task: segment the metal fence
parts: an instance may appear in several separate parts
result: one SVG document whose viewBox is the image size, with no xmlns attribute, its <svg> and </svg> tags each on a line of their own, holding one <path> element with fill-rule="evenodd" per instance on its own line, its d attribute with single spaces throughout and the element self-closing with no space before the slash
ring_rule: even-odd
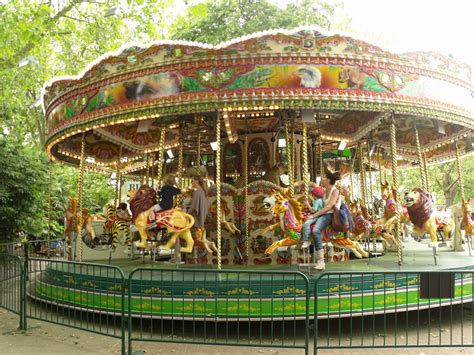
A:
<svg viewBox="0 0 474 355">
<path fill-rule="evenodd" d="M 128 297 L 129 337 L 129 353 L 132 353 L 132 345 L 133 341 L 190 343 L 196 344 L 256 347 L 291 348 L 304 349 L 306 355 L 309 351 L 309 300 L 310 294 L 308 278 L 302 272 L 221 270 L 205 269 L 185 269 L 161 270 L 140 268 L 133 271 L 129 276 Z M 297 302 L 303 309 L 303 318 L 295 316 L 295 309 Z M 275 297 L 274 290 L 285 290 Z"/>
<path fill-rule="evenodd" d="M 472 347 L 474 343 L 473 291 L 474 277 L 473 271 L 448 271 L 406 272 L 331 272 L 323 274 L 316 280 L 314 292 L 315 302 L 314 353 L 319 349 L 362 348 L 433 347 Z"/>
<path fill-rule="evenodd" d="M 329 272 L 320 274 L 313 285 L 302 272 L 227 270 L 187 268 L 140 268 L 132 270 L 127 278 L 121 268 L 102 264 L 82 263 L 51 259 L 62 256 L 49 253 L 40 257 L 30 257 L 31 247 L 21 257 L 4 254 L 9 251 L 19 253 L 17 246 L 7 246 L 0 255 L 0 306 L 19 315 L 20 329 L 26 329 L 27 318 L 41 320 L 120 339 L 122 354 L 130 353 L 137 342 L 179 343 L 255 347 L 294 348 L 309 352 L 311 335 L 315 354 L 319 349 L 362 348 L 432 347 L 472 347 L 474 343 L 474 270 L 384 272 Z M 314 332 L 310 333 L 310 320 L 314 317 Z"/>
<path fill-rule="evenodd" d="M 125 331 L 125 278 L 122 270 L 118 267 L 101 264 L 84 263 L 45 259 L 41 258 L 28 258 L 26 264 L 26 278 L 25 291 L 28 298 L 25 309 L 25 317 L 33 319 L 41 320 L 116 338 L 121 339 L 122 351 L 124 355 L 126 342 Z"/>
<path fill-rule="evenodd" d="M 24 264 L 20 257 L 6 254 L 0 254 L 0 307 L 19 315 L 19 326 L 22 330 L 26 329 L 25 304 L 26 306 L 25 297 L 25 279 Z"/>
</svg>

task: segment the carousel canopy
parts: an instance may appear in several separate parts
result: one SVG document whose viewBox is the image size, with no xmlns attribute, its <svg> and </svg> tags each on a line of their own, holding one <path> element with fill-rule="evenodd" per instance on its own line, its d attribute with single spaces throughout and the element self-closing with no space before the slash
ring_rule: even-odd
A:
<svg viewBox="0 0 474 355">
<path fill-rule="evenodd" d="M 165 147 L 176 147 L 182 141 L 186 152 L 195 152 L 197 139 L 207 143 L 215 140 L 215 122 L 218 117 L 223 120 L 223 134 L 233 144 L 241 134 L 282 131 L 282 122 L 290 120 L 294 131 L 302 130 L 303 121 L 307 124 L 310 137 L 320 136 L 322 140 L 330 143 L 327 150 L 333 150 L 342 140 L 351 148 L 362 138 L 383 149 L 389 149 L 389 121 L 394 117 L 397 130 L 398 152 L 401 159 L 416 159 L 417 149 L 414 127 L 418 129 L 421 148 L 429 163 L 452 158 L 454 154 L 453 142 L 460 141 L 461 155 L 472 149 L 471 139 L 474 128 L 474 104 L 471 68 L 465 64 L 434 52 L 391 53 L 369 43 L 339 34 L 325 34 L 314 26 L 291 30 L 276 30 L 254 34 L 214 46 L 206 44 L 178 41 L 160 41 L 147 46 L 129 45 L 114 53 L 105 55 L 90 65 L 78 76 L 57 78 L 45 86 L 43 99 L 48 128 L 47 150 L 54 159 L 78 165 L 83 134 L 85 141 L 85 153 L 89 164 L 106 167 L 115 164 L 120 157 L 124 163 L 138 162 L 145 153 L 158 152 L 161 128 L 166 128 Z M 203 153 L 211 149 L 206 143 Z"/>
</svg>

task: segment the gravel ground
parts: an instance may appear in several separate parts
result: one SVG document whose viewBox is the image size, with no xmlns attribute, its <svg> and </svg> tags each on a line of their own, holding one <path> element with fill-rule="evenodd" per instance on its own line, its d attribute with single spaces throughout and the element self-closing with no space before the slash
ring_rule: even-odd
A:
<svg viewBox="0 0 474 355">
<path fill-rule="evenodd" d="M 89 354 L 120 354 L 120 340 L 45 322 L 28 319 L 28 331 L 17 330 L 18 324 L 18 316 L 2 309 L 0 313 L 0 353 L 5 355 L 10 354 Z M 237 347 L 159 343 L 133 342 L 134 354 L 228 354 L 302 354 L 303 350 L 287 349 L 252 348 Z M 474 354 L 474 348 L 401 348 L 397 349 L 359 349 L 353 350 L 343 349 L 319 350 L 320 354 L 384 354 L 414 354 L 418 355 L 445 354 Z M 460 331 L 460 326 L 457 322 L 453 331 L 455 333 Z M 471 330 L 469 328 L 468 338 L 472 339 L 470 334 Z M 468 325 L 473 321 L 469 318 Z"/>
</svg>

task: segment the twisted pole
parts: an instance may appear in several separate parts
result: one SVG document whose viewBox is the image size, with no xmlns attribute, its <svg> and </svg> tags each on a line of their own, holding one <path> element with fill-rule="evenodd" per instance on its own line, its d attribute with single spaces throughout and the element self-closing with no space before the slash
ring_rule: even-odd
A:
<svg viewBox="0 0 474 355">
<path fill-rule="evenodd" d="M 51 159 L 50 159 L 48 163 L 48 248 L 50 247 L 51 233 L 51 229 L 52 209 L 52 185 L 53 181 L 52 177 L 53 163 Z"/>
<path fill-rule="evenodd" d="M 182 135 L 180 133 L 179 144 L 178 164 L 178 179 L 179 185 L 181 189 L 184 188 L 183 183 L 183 165 L 184 151 L 184 147 Z"/>
<path fill-rule="evenodd" d="M 149 153 L 146 153 L 146 171 L 145 184 L 148 185 L 149 185 L 150 170 Z"/>
<path fill-rule="evenodd" d="M 291 195 L 295 194 L 294 193 L 294 179 L 293 181 L 294 176 L 292 168 L 293 167 L 292 160 L 292 153 L 290 145 L 290 144 L 289 124 L 287 120 L 285 123 L 285 131 L 286 151 L 288 168 L 289 180 L 289 190 Z"/>
<path fill-rule="evenodd" d="M 309 185 L 308 185 L 310 178 L 308 162 L 308 151 L 307 130 L 307 124 L 303 122 L 303 133 L 302 131 L 303 139 L 302 145 L 303 155 L 303 184 L 304 182 L 303 189 L 303 194 L 308 201 L 309 199 Z"/>
<path fill-rule="evenodd" d="M 218 264 L 218 269 L 221 270 L 222 266 L 221 253 L 222 245 L 221 234 L 222 234 L 220 221 L 222 217 L 221 214 L 221 153 L 220 144 L 221 140 L 220 133 L 220 114 L 217 110 L 216 131 L 216 140 L 217 144 L 216 155 L 216 163 L 215 161 L 216 169 L 216 190 L 217 228 L 218 256 L 217 254 Z"/>
<path fill-rule="evenodd" d="M 158 158 L 157 175 L 156 179 L 158 187 L 159 188 L 161 187 L 162 183 L 162 177 L 164 161 L 165 138 L 165 129 L 166 128 L 162 127 L 160 133 L 160 138 L 159 147 Z"/>
<path fill-rule="evenodd" d="M 78 200 L 79 210 L 78 227 L 79 225 L 78 232 L 78 236 L 75 238 L 79 238 L 79 262 L 82 262 L 83 256 L 83 244 L 82 235 L 83 213 L 82 214 L 83 206 L 83 194 L 84 184 L 85 162 L 85 132 L 82 133 L 81 146 L 80 162 L 79 169 L 80 169 L 78 185 Z"/>
<path fill-rule="evenodd" d="M 367 157 L 368 179 L 366 176 L 367 183 L 367 187 L 368 203 L 371 207 L 373 211 L 374 200 L 372 184 L 372 169 L 370 151 L 370 143 L 368 138 L 367 140 L 367 152 L 366 150 L 367 156 Z M 373 217 L 373 212 L 372 215 Z"/>
<path fill-rule="evenodd" d="M 398 196 L 399 176 L 398 177 L 397 154 L 396 129 L 394 112 L 392 111 L 390 123 L 390 143 L 392 162 L 393 189 L 394 199 L 398 205 L 399 200 Z M 402 247 L 400 231 L 400 212 L 399 208 L 396 209 L 395 232 L 398 243 L 398 264 L 401 266 L 403 262 Z"/>
<path fill-rule="evenodd" d="M 459 147 L 458 142 L 455 142 L 455 147 L 456 161 L 458 176 L 459 180 L 460 192 L 462 202 L 465 202 L 465 192 L 463 178 L 462 171 L 462 167 L 460 159 L 460 151 Z"/>
<path fill-rule="evenodd" d="M 114 207 L 117 207 L 118 203 L 119 202 L 120 202 L 120 163 L 122 152 L 122 146 L 120 146 L 119 150 L 119 154 L 116 163 L 116 181 L 114 203 Z"/>
<path fill-rule="evenodd" d="M 246 248 L 247 264 L 249 260 L 250 243 L 249 222 L 249 207 L 248 184 L 248 136 L 246 133 L 245 137 L 244 148 L 244 155 L 245 159 L 244 168 L 244 178 L 245 200 L 245 230 L 246 244 Z"/>
<path fill-rule="evenodd" d="M 422 185 L 422 188 L 427 191 L 428 191 L 427 182 L 426 169 L 425 171 L 423 156 L 421 150 L 421 146 L 419 138 L 419 133 L 416 124 L 414 125 L 415 133 L 415 139 L 416 143 L 417 155 L 419 166 Z"/>
</svg>

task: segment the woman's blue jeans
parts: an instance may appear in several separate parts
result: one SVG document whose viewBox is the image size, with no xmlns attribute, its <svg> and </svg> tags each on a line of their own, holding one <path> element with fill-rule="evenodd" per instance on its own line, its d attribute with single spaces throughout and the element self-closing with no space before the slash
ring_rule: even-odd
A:
<svg viewBox="0 0 474 355">
<path fill-rule="evenodd" d="M 315 251 L 319 250 L 323 248 L 322 237 L 322 233 L 329 224 L 331 223 L 333 214 L 325 214 L 321 216 L 317 219 L 317 220 L 313 227 L 312 232 L 315 242 Z"/>
</svg>

